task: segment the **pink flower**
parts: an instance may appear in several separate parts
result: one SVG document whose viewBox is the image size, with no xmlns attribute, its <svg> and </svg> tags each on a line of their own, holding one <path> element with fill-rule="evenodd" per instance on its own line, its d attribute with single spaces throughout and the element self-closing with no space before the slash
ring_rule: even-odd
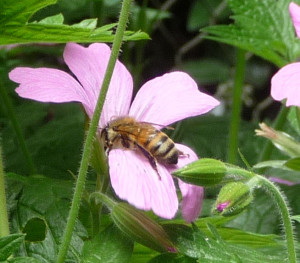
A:
<svg viewBox="0 0 300 263">
<path fill-rule="evenodd" d="M 293 2 L 292 1 L 289 5 L 289 11 L 291 18 L 293 22 L 296 33 L 299 39 L 300 37 L 300 6 Z"/>
<path fill-rule="evenodd" d="M 219 102 L 212 97 L 200 92 L 194 80 L 188 75 L 182 72 L 173 72 L 153 79 L 144 84 L 139 91 L 131 104 L 133 85 L 132 77 L 123 64 L 117 60 L 99 124 L 100 129 L 106 126 L 111 119 L 120 116 L 129 115 L 140 121 L 155 123 L 162 125 L 167 125 L 186 118 L 203 114 L 217 106 Z M 86 48 L 74 43 L 68 43 L 64 51 L 64 60 L 77 79 L 60 70 L 47 68 L 26 68 L 20 67 L 16 68 L 9 73 L 10 79 L 20 84 L 16 90 L 19 96 L 43 102 L 69 102 L 73 101 L 82 103 L 88 116 L 92 117 L 111 51 L 107 45 L 96 43 Z M 196 155 L 190 148 L 176 143 L 177 148 L 187 155 L 179 159 L 178 164 L 171 167 L 158 164 L 158 169 L 161 180 L 146 158 L 137 151 L 117 149 L 111 150 L 109 154 L 109 169 L 112 187 L 117 195 L 140 209 L 151 210 L 156 214 L 164 218 L 173 218 L 178 210 L 178 199 L 176 193 L 176 188 L 171 174 L 173 170 L 197 159 Z M 201 210 L 203 194 L 203 188 L 198 186 L 190 185 L 180 181 L 179 186 L 182 192 L 183 215 L 186 221 L 191 222 L 197 218 Z"/>
<path fill-rule="evenodd" d="M 271 81 L 271 95 L 274 100 L 280 101 L 286 98 L 286 106 L 300 106 L 300 63 L 298 62 L 296 63 L 292 63 L 285 66 L 278 71 L 273 77 Z M 298 38 L 300 38 L 300 8 L 296 3 L 291 2 L 289 6 L 289 10 L 294 26 Z"/>
</svg>

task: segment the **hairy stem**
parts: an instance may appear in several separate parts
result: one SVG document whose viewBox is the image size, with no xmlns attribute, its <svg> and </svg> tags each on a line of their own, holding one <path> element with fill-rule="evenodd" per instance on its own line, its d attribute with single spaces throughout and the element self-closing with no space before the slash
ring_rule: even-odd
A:
<svg viewBox="0 0 300 263">
<path fill-rule="evenodd" d="M 275 200 L 277 205 L 278 205 L 282 218 L 283 225 L 285 234 L 285 238 L 287 243 L 287 247 L 289 262 L 292 263 L 296 263 L 296 259 L 295 242 L 293 233 L 293 229 L 291 217 L 286 199 L 284 195 L 280 191 L 273 183 L 266 178 L 262 176 L 259 176 L 262 184 L 266 189 L 268 193 L 270 193 Z"/>
<path fill-rule="evenodd" d="M 236 68 L 235 81 L 233 95 L 233 100 L 231 120 L 230 126 L 228 151 L 227 160 L 230 163 L 236 163 L 238 144 L 238 135 L 240 123 L 242 103 L 242 95 L 244 78 L 246 61 L 245 54 L 245 50 L 237 49 L 237 61 Z"/>
<path fill-rule="evenodd" d="M 103 106 L 108 89 L 110 81 L 112 76 L 113 70 L 117 60 L 128 18 L 130 8 L 131 0 L 123 0 L 122 5 L 119 21 L 114 40 L 112 48 L 111 54 L 105 74 L 103 82 L 96 106 L 90 125 L 85 142 L 83 152 L 82 158 L 79 170 L 78 177 L 76 184 L 71 206 L 67 223 L 58 255 L 57 263 L 63 263 L 67 254 L 68 249 L 72 236 L 73 231 L 78 213 L 80 205 L 81 197 L 84 189 L 87 171 L 94 140 Z"/>
<path fill-rule="evenodd" d="M 227 174 L 231 174 L 238 175 L 246 179 L 255 178 L 257 179 L 252 182 L 257 182 L 256 185 L 259 186 L 263 186 L 267 193 L 271 195 L 275 201 L 278 206 L 282 219 L 285 236 L 285 238 L 287 245 L 288 257 L 290 263 L 296 263 L 296 259 L 295 242 L 293 234 L 293 229 L 291 217 L 286 199 L 284 195 L 280 191 L 273 183 L 263 176 L 254 173 L 250 171 L 245 170 L 235 166 L 227 165 Z"/>
<path fill-rule="evenodd" d="M 5 187 L 4 172 L 2 158 L 2 150 L 0 145 L 0 212 L 1 210 L 0 217 L 0 237 L 6 236 L 9 235 L 9 226 L 7 210 L 6 202 Z"/>
</svg>

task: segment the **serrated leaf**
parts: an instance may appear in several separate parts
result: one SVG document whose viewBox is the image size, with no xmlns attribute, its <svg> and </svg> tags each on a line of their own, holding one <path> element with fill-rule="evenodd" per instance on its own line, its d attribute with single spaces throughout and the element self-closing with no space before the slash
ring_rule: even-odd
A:
<svg viewBox="0 0 300 263">
<path fill-rule="evenodd" d="M 88 263 L 116 263 L 114 262 L 122 263 L 128 262 L 131 256 L 133 248 L 133 242 L 121 233 L 115 226 L 110 226 L 104 230 L 91 240 L 84 243 L 82 254 L 82 258 L 83 262 Z"/>
<path fill-rule="evenodd" d="M 207 38 L 211 39 L 235 46 L 249 51 L 270 61 L 279 66 L 282 66 L 295 59 L 297 55 L 295 51 L 299 49 L 300 43 L 296 37 L 288 11 L 288 5 L 290 1 L 284 0 L 279 1 L 267 0 L 256 1 L 248 0 L 228 0 L 228 4 L 234 13 L 232 17 L 235 21 L 235 23 L 227 26 L 223 25 L 204 28 L 203 31 L 210 34 Z"/>
<path fill-rule="evenodd" d="M 62 14 L 56 14 L 58 15 L 51 16 L 43 19 L 38 22 L 35 22 L 41 24 L 46 24 L 50 25 L 51 24 L 55 25 L 59 25 L 63 24 L 64 20 L 64 18 Z M 35 23 L 34 21 L 33 23 Z"/>
<path fill-rule="evenodd" d="M 16 256 L 33 256 L 37 255 L 44 262 L 55 262 L 57 255 L 61 238 L 66 224 L 73 188 L 73 181 L 58 180 L 47 178 L 44 176 L 38 175 L 26 177 L 13 174 L 7 174 L 7 182 L 10 184 L 21 184 L 23 188 L 21 193 L 18 197 L 17 204 L 14 210 L 10 211 L 12 219 L 11 226 L 14 231 L 26 232 L 29 237 L 16 254 Z M 87 232 L 79 220 L 76 223 L 66 261 L 71 261 L 76 262 L 81 253 L 83 244 L 83 240 L 87 238 Z M 38 221 L 41 226 L 37 229 L 31 226 Z"/>
<path fill-rule="evenodd" d="M 84 20 L 77 24 L 69 26 L 62 24 L 63 20 L 63 16 L 61 14 L 45 18 L 38 22 L 27 22 L 35 12 L 49 5 L 57 3 L 57 0 L 29 0 L 18 2 L 11 0 L 6 0 L 0 7 L 1 18 L 0 19 L 0 26 L 2 30 L 0 36 L 0 45 L 34 43 L 55 43 L 78 42 L 85 42 L 89 43 L 94 42 L 112 42 L 114 37 L 113 35 L 113 31 L 109 29 L 104 31 L 104 27 L 95 33 L 96 19 L 92 19 Z M 135 40 L 148 38 L 146 33 L 140 32 L 131 32 L 127 31 L 124 37 L 124 40 Z"/>
<path fill-rule="evenodd" d="M 211 224 L 215 226 L 223 240 L 230 243 L 243 245 L 255 248 L 267 247 L 271 246 L 272 247 L 277 247 L 281 245 L 277 241 L 278 235 L 265 235 L 247 231 L 239 230 L 241 229 L 231 228 L 223 225 L 234 219 L 237 216 L 231 217 L 214 216 L 214 217 L 199 218 L 194 224 L 201 229 L 204 233 L 209 234 L 207 227 L 208 224 Z"/>
<path fill-rule="evenodd" d="M 209 235 L 208 235 L 197 229 L 193 230 L 186 226 L 176 226 L 172 225 L 172 230 L 168 231 L 169 235 L 176 240 L 176 244 L 180 252 L 192 258 L 196 258 L 202 262 L 244 262 L 248 263 L 265 262 L 282 262 L 283 258 L 275 257 L 271 255 L 267 255 L 260 252 L 251 248 L 237 245 L 230 244 L 224 241 L 215 227 L 211 226 L 208 227 Z"/>
<path fill-rule="evenodd" d="M 0 238 L 0 261 L 2 261 L 7 260 L 10 255 L 19 248 L 22 243 L 24 239 L 25 234 L 13 234 L 3 237 Z"/>
<path fill-rule="evenodd" d="M 86 19 L 77 24 L 72 25 L 72 27 L 79 28 L 88 28 L 92 30 L 92 29 L 96 29 L 97 23 L 97 19 Z M 109 27 L 106 28 L 112 28 L 110 24 Z M 101 30 L 104 32 L 105 30 L 102 28 Z"/>
</svg>

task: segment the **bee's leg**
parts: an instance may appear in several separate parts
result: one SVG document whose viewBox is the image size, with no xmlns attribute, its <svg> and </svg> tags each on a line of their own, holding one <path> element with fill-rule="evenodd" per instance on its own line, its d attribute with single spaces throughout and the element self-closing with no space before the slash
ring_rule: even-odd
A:
<svg viewBox="0 0 300 263">
<path fill-rule="evenodd" d="M 178 156 L 186 157 L 189 158 L 189 154 L 183 152 L 178 150 Z"/>
<path fill-rule="evenodd" d="M 142 147 L 140 145 L 136 144 L 136 146 L 137 146 L 139 150 L 140 149 L 143 154 L 149 161 L 151 165 L 156 172 L 158 176 L 159 180 L 161 180 L 161 177 L 158 171 L 157 165 L 157 161 L 156 160 L 151 154 L 152 153 L 150 153 Z"/>
</svg>

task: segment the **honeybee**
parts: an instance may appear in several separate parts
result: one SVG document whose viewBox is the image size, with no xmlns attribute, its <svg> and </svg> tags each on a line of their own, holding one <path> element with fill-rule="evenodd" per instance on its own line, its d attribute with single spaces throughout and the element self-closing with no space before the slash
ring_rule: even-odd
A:
<svg viewBox="0 0 300 263">
<path fill-rule="evenodd" d="M 163 132 L 155 128 L 152 124 L 145 122 L 138 122 L 132 117 L 126 116 L 117 118 L 108 123 L 106 127 L 102 129 L 100 136 L 104 142 L 104 146 L 107 153 L 114 148 L 120 148 L 134 150 L 139 150 L 149 161 L 151 165 L 158 175 L 160 180 L 157 166 L 157 162 L 168 165 L 169 164 L 177 164 L 179 155 L 183 155 L 183 152 L 179 151 L 172 140 Z"/>
</svg>

